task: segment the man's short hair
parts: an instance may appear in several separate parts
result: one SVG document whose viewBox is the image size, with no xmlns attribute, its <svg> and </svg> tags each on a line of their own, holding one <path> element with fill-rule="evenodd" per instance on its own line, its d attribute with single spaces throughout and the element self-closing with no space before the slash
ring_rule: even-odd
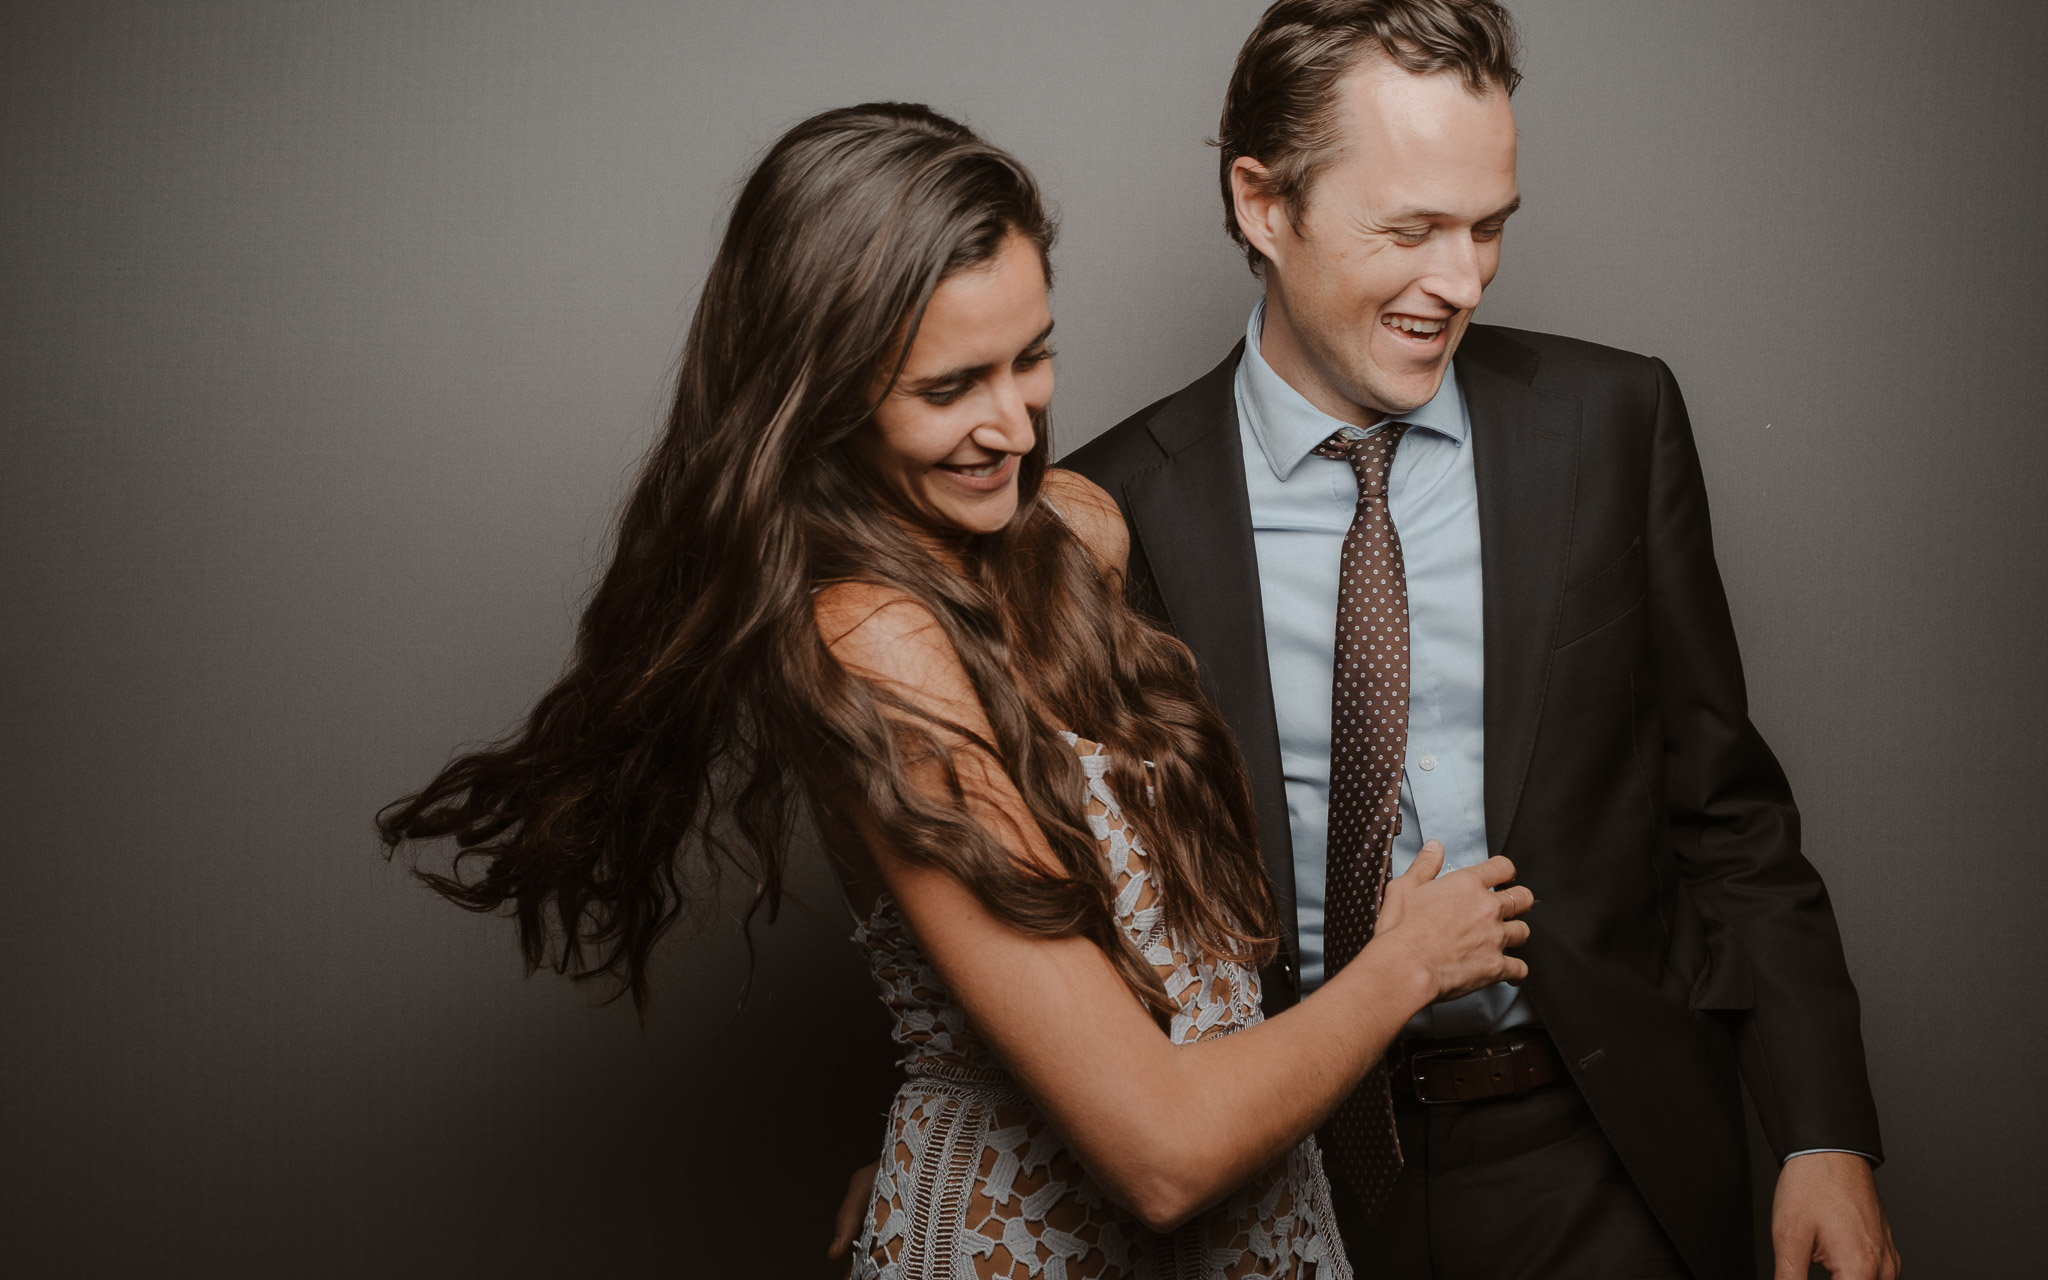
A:
<svg viewBox="0 0 2048 1280">
<path fill-rule="evenodd" d="M 1266 11 L 1240 51 L 1227 92 L 1217 140 L 1227 231 L 1244 251 L 1256 275 L 1264 262 L 1237 224 L 1230 173 L 1235 159 L 1249 155 L 1269 171 L 1264 190 L 1283 199 L 1291 222 L 1297 224 L 1314 181 L 1339 139 L 1335 108 L 1337 83 L 1366 57 L 1382 56 L 1414 75 L 1456 70 L 1475 95 L 1498 89 L 1510 95 L 1520 82 L 1518 37 L 1511 16 L 1494 0 L 1279 0 Z"/>
</svg>

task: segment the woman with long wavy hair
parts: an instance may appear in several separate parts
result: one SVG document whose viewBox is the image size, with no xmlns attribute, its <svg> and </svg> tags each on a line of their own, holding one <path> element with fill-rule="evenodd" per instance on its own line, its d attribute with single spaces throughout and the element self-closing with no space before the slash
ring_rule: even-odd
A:
<svg viewBox="0 0 2048 1280">
<path fill-rule="evenodd" d="M 508 741 L 461 757 L 378 819 L 388 846 L 453 837 L 462 852 L 428 883 L 462 907 L 514 914 L 528 964 L 611 981 L 644 1003 L 650 948 L 684 906 L 691 865 L 742 867 L 772 918 L 792 831 L 814 822 L 841 875 L 868 958 L 908 1054 L 853 1258 L 856 1276 L 1348 1276 L 1311 1134 L 1422 1005 L 1523 972 L 1503 951 L 1527 936 L 1504 862 L 1436 878 L 1429 854 L 1389 889 L 1376 939 L 1296 1010 L 1262 1021 L 1257 970 L 1277 934 L 1240 759 L 1183 646 L 1132 611 L 1120 594 L 1127 535 L 1113 503 L 1084 479 L 1048 467 L 1050 219 L 1026 170 L 962 126 L 919 106 L 873 103 L 807 119 L 772 146 L 741 191 L 687 337 L 673 412 L 622 513 L 613 559 L 582 616 L 572 664 Z"/>
</svg>

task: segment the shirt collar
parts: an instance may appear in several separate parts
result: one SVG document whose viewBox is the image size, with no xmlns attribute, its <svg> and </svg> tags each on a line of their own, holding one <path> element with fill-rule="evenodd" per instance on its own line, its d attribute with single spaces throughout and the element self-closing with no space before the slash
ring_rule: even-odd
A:
<svg viewBox="0 0 2048 1280">
<path fill-rule="evenodd" d="M 1346 424 L 1320 411 L 1269 367 L 1259 349 L 1265 309 L 1262 298 L 1248 320 L 1244 353 L 1236 374 L 1236 393 L 1240 409 L 1276 478 L 1284 482 L 1313 449 Z M 1427 429 L 1461 446 L 1468 435 L 1468 420 L 1453 368 L 1447 370 L 1437 394 L 1424 405 L 1397 418 L 1414 428 Z"/>
</svg>

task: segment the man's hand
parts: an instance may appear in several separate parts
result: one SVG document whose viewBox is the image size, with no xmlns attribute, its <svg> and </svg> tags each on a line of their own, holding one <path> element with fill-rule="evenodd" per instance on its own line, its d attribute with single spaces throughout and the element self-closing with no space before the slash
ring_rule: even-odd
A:
<svg viewBox="0 0 2048 1280">
<path fill-rule="evenodd" d="M 1869 1163 L 1860 1155 L 1844 1152 L 1815 1152 L 1791 1157 L 1781 1169 L 1774 1196 L 1771 1233 L 1775 1258 L 1774 1280 L 1806 1280 L 1811 1264 L 1818 1263 L 1839 1280 L 1897 1280 L 1901 1261 L 1878 1198 Z"/>
<path fill-rule="evenodd" d="M 859 1232 L 878 1172 L 878 1163 L 872 1163 L 856 1170 L 850 1178 L 846 1192 L 835 1218 L 834 1232 L 828 1251 L 828 1258 L 849 1257 L 848 1273 L 851 1267 L 850 1252 L 854 1240 Z"/>
</svg>

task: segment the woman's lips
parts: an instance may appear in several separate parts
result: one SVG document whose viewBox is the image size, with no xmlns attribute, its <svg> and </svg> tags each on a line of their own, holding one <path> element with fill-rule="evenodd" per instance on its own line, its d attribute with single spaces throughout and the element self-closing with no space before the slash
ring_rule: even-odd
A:
<svg viewBox="0 0 2048 1280">
<path fill-rule="evenodd" d="M 1016 474 L 1018 455 L 1005 453 L 1000 461 L 966 466 L 955 464 L 937 464 L 935 468 L 955 484 L 973 493 L 990 493 L 1004 488 Z"/>
</svg>

